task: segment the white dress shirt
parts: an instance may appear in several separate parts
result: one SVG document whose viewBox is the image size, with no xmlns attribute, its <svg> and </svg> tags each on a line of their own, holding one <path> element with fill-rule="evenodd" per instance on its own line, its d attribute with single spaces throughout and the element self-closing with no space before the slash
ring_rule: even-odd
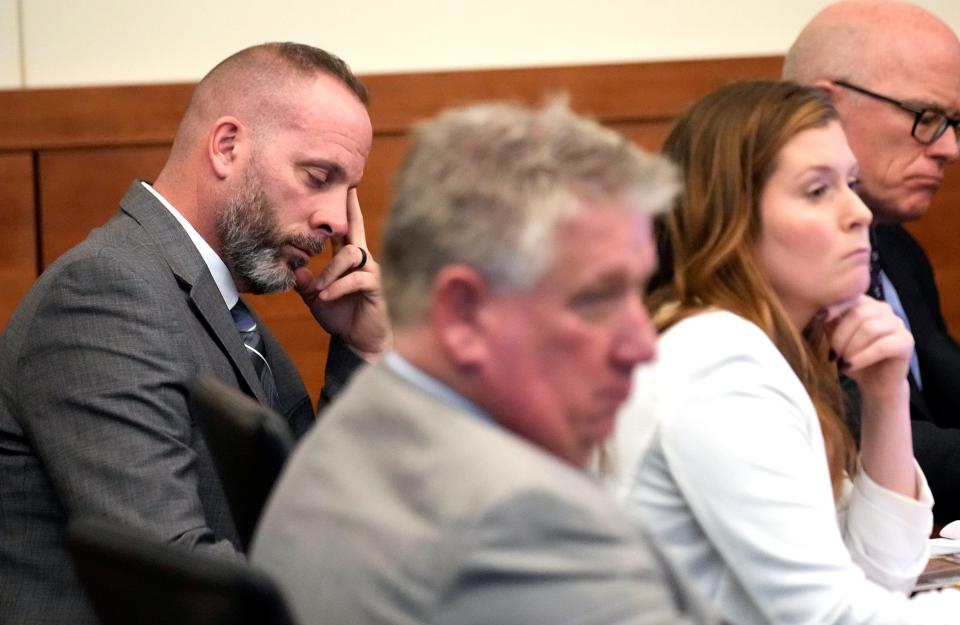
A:
<svg viewBox="0 0 960 625">
<path fill-rule="evenodd" d="M 203 259 L 211 273 L 216 284 L 228 308 L 232 309 L 239 299 L 238 290 L 228 268 L 220 257 L 195 229 L 170 202 L 145 181 L 141 181 L 141 185 L 153 195 L 173 216 L 184 229 Z"/>
</svg>

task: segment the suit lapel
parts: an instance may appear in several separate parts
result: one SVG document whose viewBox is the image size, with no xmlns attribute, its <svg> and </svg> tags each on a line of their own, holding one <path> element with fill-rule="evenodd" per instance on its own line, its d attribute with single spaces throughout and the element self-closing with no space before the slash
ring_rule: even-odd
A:
<svg viewBox="0 0 960 625">
<path fill-rule="evenodd" d="M 915 339 L 915 348 L 919 358 L 924 348 L 922 342 L 925 337 L 934 336 L 937 330 L 925 304 L 925 299 L 919 285 L 918 279 L 911 271 L 912 263 L 902 252 L 902 246 L 897 244 L 895 237 L 899 234 L 895 229 L 901 226 L 879 225 L 875 230 L 880 256 L 881 267 L 896 290 L 896 294 L 910 325 L 911 332 Z M 923 419 L 930 421 L 934 419 L 923 393 L 917 385 L 912 373 L 908 372 L 908 382 L 910 386 L 910 396 L 911 414 L 916 418 L 922 415 Z M 924 359 L 920 358 L 921 366 Z"/>
<path fill-rule="evenodd" d="M 930 327 L 932 320 L 926 309 L 925 300 L 917 279 L 911 272 L 912 262 L 901 254 L 901 246 L 897 245 L 893 237 L 898 234 L 891 229 L 899 226 L 878 226 L 876 230 L 881 266 L 896 290 L 898 297 L 915 335 L 928 336 L 935 328 Z"/>
<path fill-rule="evenodd" d="M 199 317 L 203 320 L 213 339 L 218 343 L 245 383 L 247 392 L 254 396 L 264 405 L 268 404 L 258 377 L 220 292 L 202 257 L 187 234 L 173 216 L 138 180 L 134 182 L 121 202 L 121 209 L 138 222 L 157 243 L 161 254 L 194 305 Z"/>
<path fill-rule="evenodd" d="M 923 393 L 918 386 L 912 372 L 909 370 L 907 376 L 910 389 L 910 398 L 911 414 L 916 415 L 923 415 L 926 420 L 933 420 Z"/>
</svg>

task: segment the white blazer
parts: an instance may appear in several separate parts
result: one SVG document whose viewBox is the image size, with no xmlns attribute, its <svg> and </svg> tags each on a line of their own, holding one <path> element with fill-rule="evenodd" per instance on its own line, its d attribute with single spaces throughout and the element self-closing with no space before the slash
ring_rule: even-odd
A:
<svg viewBox="0 0 960 625">
<path fill-rule="evenodd" d="M 839 512 L 834 502 L 821 429 L 812 402 L 798 378 L 768 337 L 757 326 L 729 312 L 715 311 L 683 320 L 663 334 L 656 363 L 637 369 L 633 394 L 622 409 L 613 447 L 616 495 L 639 517 L 676 566 L 727 621 L 744 625 L 777 625 L 824 624 L 864 625 L 960 622 L 960 592 L 953 591 L 906 597 L 928 558 L 928 540 L 932 525 L 932 498 L 921 471 L 917 469 L 919 500 L 909 499 L 880 487 L 862 471 L 846 485 Z"/>
</svg>

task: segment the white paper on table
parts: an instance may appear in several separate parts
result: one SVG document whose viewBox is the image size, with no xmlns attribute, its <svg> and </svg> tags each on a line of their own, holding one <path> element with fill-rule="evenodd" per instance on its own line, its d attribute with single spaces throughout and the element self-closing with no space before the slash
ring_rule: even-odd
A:
<svg viewBox="0 0 960 625">
<path fill-rule="evenodd" d="M 932 538 L 930 541 L 930 555 L 934 556 L 960 553 L 960 540 L 945 538 Z"/>
</svg>

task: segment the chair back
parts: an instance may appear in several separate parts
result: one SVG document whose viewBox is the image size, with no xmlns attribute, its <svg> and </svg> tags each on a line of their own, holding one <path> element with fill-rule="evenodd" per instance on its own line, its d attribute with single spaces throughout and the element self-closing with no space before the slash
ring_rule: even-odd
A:
<svg viewBox="0 0 960 625">
<path fill-rule="evenodd" d="M 267 499 L 294 445 L 292 434 L 283 418 L 251 397 L 211 376 L 201 375 L 194 380 L 189 389 L 192 412 L 198 420 L 218 473 L 240 539 L 245 549 L 249 549 L 255 528 Z"/>
<path fill-rule="evenodd" d="M 237 559 L 189 550 L 183 547 L 166 544 L 138 530 L 118 526 L 99 519 L 87 518 L 71 522 L 68 531 L 69 545 L 80 580 L 102 625 L 293 625 L 294 621 L 277 587 L 266 574 Z"/>
</svg>

